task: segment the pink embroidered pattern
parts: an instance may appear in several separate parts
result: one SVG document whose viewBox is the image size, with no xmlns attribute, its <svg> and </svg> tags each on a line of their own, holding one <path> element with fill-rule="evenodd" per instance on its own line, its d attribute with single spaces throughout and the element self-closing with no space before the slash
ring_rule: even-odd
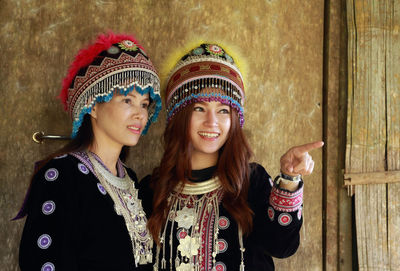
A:
<svg viewBox="0 0 400 271">
<path fill-rule="evenodd" d="M 271 191 L 271 193 L 269 201 L 270 205 L 276 210 L 283 212 L 293 212 L 299 209 L 301 206 L 303 202 L 303 188 L 302 188 L 297 191 L 292 193 L 281 190 L 275 187 L 273 187 Z"/>
</svg>

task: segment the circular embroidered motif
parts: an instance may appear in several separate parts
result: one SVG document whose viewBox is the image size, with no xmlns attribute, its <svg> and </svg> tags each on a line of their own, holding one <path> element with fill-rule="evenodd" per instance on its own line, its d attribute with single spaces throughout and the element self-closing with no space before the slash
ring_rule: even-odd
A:
<svg viewBox="0 0 400 271">
<path fill-rule="evenodd" d="M 44 202 L 42 206 L 42 212 L 43 214 L 48 215 L 52 214 L 55 210 L 56 205 L 55 205 L 54 201 L 49 200 L 49 201 Z"/>
<path fill-rule="evenodd" d="M 138 47 L 137 46 L 133 41 L 127 40 L 123 40 L 125 41 L 122 41 L 118 44 L 120 48 L 121 48 L 128 51 L 136 51 Z"/>
<path fill-rule="evenodd" d="M 230 222 L 228 218 L 224 216 L 222 216 L 219 218 L 218 225 L 219 229 L 223 229 L 224 230 L 228 228 L 230 224 Z"/>
<path fill-rule="evenodd" d="M 218 271 L 226 271 L 226 266 L 225 264 L 221 262 L 217 262 L 215 265 L 215 270 Z"/>
<path fill-rule="evenodd" d="M 271 207 L 269 207 L 268 210 L 268 216 L 271 221 L 275 220 L 274 219 L 275 212 L 273 208 Z"/>
<path fill-rule="evenodd" d="M 98 190 L 104 195 L 108 194 L 107 193 L 104 187 L 99 183 L 97 183 Z"/>
<path fill-rule="evenodd" d="M 82 163 L 78 163 L 78 168 L 81 173 L 82 171 L 82 173 L 87 175 L 89 173 L 89 169 L 83 164 Z"/>
<path fill-rule="evenodd" d="M 48 169 L 45 173 L 45 179 L 48 181 L 53 181 L 57 179 L 59 174 L 57 169 L 53 168 Z"/>
<path fill-rule="evenodd" d="M 177 235 L 176 236 L 178 240 L 185 238 L 188 234 L 187 232 L 182 229 L 181 229 L 177 231 Z"/>
<path fill-rule="evenodd" d="M 212 45 L 210 44 L 206 46 L 206 50 L 211 54 L 219 56 L 223 56 L 224 52 L 219 46 L 215 45 Z"/>
<path fill-rule="evenodd" d="M 281 213 L 278 218 L 278 223 L 283 226 L 287 226 L 288 225 L 292 222 L 292 218 L 290 214 L 286 213 Z"/>
<path fill-rule="evenodd" d="M 298 220 L 301 220 L 302 214 L 302 207 L 300 207 L 297 213 L 297 216 Z"/>
<path fill-rule="evenodd" d="M 68 154 L 64 154 L 59 156 L 54 157 L 54 159 L 60 159 L 64 158 L 68 156 Z"/>
<path fill-rule="evenodd" d="M 120 52 L 120 49 L 119 48 L 115 46 L 112 46 L 106 51 L 110 54 L 116 54 Z"/>
<path fill-rule="evenodd" d="M 55 269 L 55 268 L 54 264 L 50 262 L 46 262 L 45 265 L 44 263 L 41 269 L 41 271 L 54 271 Z"/>
<path fill-rule="evenodd" d="M 47 234 L 44 234 L 40 236 L 37 241 L 38 246 L 42 249 L 46 249 L 51 245 L 52 241 L 51 237 Z"/>
<path fill-rule="evenodd" d="M 218 252 L 221 253 L 225 252 L 227 250 L 228 246 L 227 242 L 223 239 L 218 239 Z"/>
</svg>

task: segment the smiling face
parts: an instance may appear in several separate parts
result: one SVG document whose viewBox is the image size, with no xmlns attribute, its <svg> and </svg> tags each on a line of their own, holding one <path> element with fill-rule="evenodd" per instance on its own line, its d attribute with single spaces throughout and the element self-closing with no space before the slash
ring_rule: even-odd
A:
<svg viewBox="0 0 400 271">
<path fill-rule="evenodd" d="M 93 108 L 91 113 L 93 130 L 95 142 L 98 145 L 120 148 L 124 146 L 132 146 L 136 145 L 147 122 L 148 118 L 149 94 L 140 95 L 137 91 L 134 90 L 126 95 L 115 94 L 109 102 L 96 104 Z"/>
<path fill-rule="evenodd" d="M 190 137 L 192 145 L 192 169 L 198 169 L 210 166 L 215 165 L 218 159 L 218 152 L 225 143 L 228 137 L 231 125 L 231 110 L 230 106 L 217 102 L 200 102 L 194 104 L 190 124 Z"/>
</svg>

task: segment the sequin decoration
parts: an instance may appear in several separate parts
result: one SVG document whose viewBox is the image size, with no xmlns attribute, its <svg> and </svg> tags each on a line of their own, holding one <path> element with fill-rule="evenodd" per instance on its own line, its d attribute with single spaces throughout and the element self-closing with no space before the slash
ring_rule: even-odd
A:
<svg viewBox="0 0 400 271">
<path fill-rule="evenodd" d="M 118 44 L 120 48 L 121 48 L 128 51 L 136 51 L 138 48 L 136 44 L 132 41 L 128 40 L 123 40 L 125 41 L 122 41 Z"/>
<path fill-rule="evenodd" d="M 112 46 L 106 51 L 110 54 L 117 54 L 121 51 L 120 50 L 119 48 L 115 46 Z"/>
<path fill-rule="evenodd" d="M 223 239 L 219 239 L 218 242 L 218 252 L 221 253 L 225 252 L 226 251 L 228 247 L 228 243 Z"/>
<path fill-rule="evenodd" d="M 44 202 L 42 206 L 42 213 L 46 215 L 48 215 L 52 214 L 55 210 L 56 206 L 54 202 L 54 201 L 49 200 L 49 201 Z"/>
<path fill-rule="evenodd" d="M 107 193 L 104 187 L 99 183 L 97 183 L 98 190 L 99 190 L 101 194 L 106 195 Z"/>
<path fill-rule="evenodd" d="M 230 222 L 228 218 L 224 216 L 221 216 L 219 219 L 218 224 L 218 228 L 224 230 L 228 228 L 230 224 Z"/>
<path fill-rule="evenodd" d="M 179 229 L 177 232 L 176 236 L 178 240 L 185 238 L 188 234 L 184 229 Z"/>
<path fill-rule="evenodd" d="M 201 47 L 197 47 L 197 48 L 193 50 L 193 54 L 196 55 L 201 55 L 205 52 L 203 48 Z"/>
<path fill-rule="evenodd" d="M 83 164 L 82 163 L 78 163 L 78 167 L 79 171 L 86 175 L 90 172 L 89 171 L 87 167 Z"/>
<path fill-rule="evenodd" d="M 278 223 L 283 226 L 287 226 L 288 225 L 292 222 L 292 218 L 290 214 L 286 213 L 281 213 L 278 218 Z"/>
<path fill-rule="evenodd" d="M 297 213 L 297 216 L 298 220 L 301 220 L 302 214 L 302 207 L 300 207 Z"/>
<path fill-rule="evenodd" d="M 44 263 L 41 269 L 41 271 L 53 271 L 55 270 L 55 266 L 54 264 L 50 262 L 46 262 L 45 265 Z"/>
<path fill-rule="evenodd" d="M 45 179 L 48 181 L 55 181 L 58 177 L 59 173 L 57 169 L 53 168 L 48 169 L 45 173 Z"/>
<path fill-rule="evenodd" d="M 210 44 L 209 43 L 206 47 L 207 52 L 208 52 L 213 55 L 222 56 L 223 56 L 225 52 L 222 49 L 222 48 L 216 45 Z"/>
<path fill-rule="evenodd" d="M 275 212 L 273 208 L 271 207 L 269 207 L 268 210 L 268 216 L 271 221 L 275 220 L 274 219 Z"/>
<path fill-rule="evenodd" d="M 217 262 L 215 265 L 215 271 L 226 271 L 227 269 L 225 264 L 221 262 Z"/>
<path fill-rule="evenodd" d="M 233 58 L 227 54 L 226 53 L 224 54 L 225 58 L 228 62 L 233 64 L 234 62 Z"/>
<path fill-rule="evenodd" d="M 44 234 L 40 236 L 37 241 L 37 245 L 42 249 L 46 249 L 51 245 L 52 241 L 51 237 L 47 234 Z"/>
</svg>

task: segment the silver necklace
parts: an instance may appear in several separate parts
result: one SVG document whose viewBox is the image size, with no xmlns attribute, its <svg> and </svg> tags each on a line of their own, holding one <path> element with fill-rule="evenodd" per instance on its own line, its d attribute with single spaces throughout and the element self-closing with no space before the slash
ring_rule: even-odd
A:
<svg viewBox="0 0 400 271">
<path fill-rule="evenodd" d="M 140 264 L 152 263 L 152 252 L 153 240 L 147 229 L 147 219 L 142 207 L 141 201 L 138 197 L 138 192 L 133 182 L 124 168 L 125 176 L 122 178 L 117 177 L 112 174 L 99 163 L 90 152 L 86 152 L 93 166 L 94 171 L 100 182 L 111 197 L 114 203 L 114 207 L 117 214 L 123 216 L 131 239 L 134 257 L 136 266 Z"/>
</svg>

